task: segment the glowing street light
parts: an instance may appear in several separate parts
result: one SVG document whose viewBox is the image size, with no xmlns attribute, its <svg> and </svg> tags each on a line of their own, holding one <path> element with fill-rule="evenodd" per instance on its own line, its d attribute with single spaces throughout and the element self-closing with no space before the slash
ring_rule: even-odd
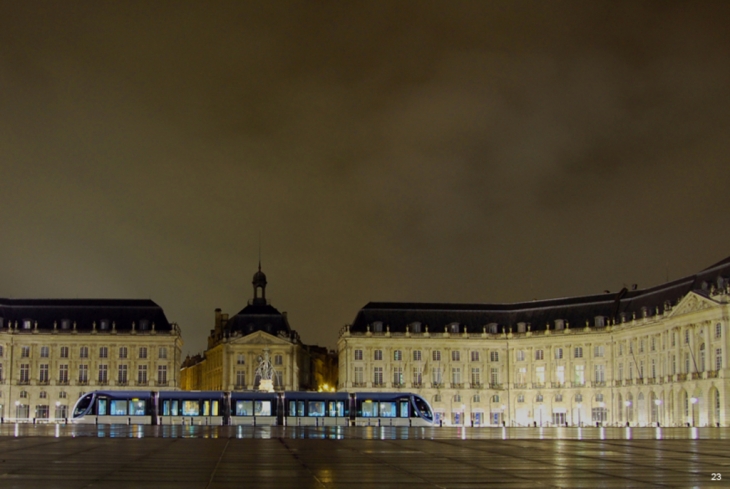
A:
<svg viewBox="0 0 730 489">
<path fill-rule="evenodd" d="M 629 409 L 631 405 L 631 401 L 625 401 L 626 411 L 626 421 L 628 427 L 630 422 L 629 417 Z"/>
<path fill-rule="evenodd" d="M 698 403 L 699 399 L 695 397 L 690 398 L 690 400 L 692 404 L 692 425 L 694 428 L 695 424 L 695 409 L 694 405 Z"/>
<path fill-rule="evenodd" d="M 580 403 L 577 404 L 578 412 L 578 424 L 579 428 L 581 425 L 581 421 L 580 416 L 581 418 L 581 412 L 582 404 Z"/>
<path fill-rule="evenodd" d="M 655 406 L 656 404 L 657 416 L 657 427 L 661 426 L 660 425 L 660 420 L 659 422 L 660 416 L 660 407 L 662 403 L 663 402 L 659 399 L 655 399 L 654 402 Z"/>
</svg>

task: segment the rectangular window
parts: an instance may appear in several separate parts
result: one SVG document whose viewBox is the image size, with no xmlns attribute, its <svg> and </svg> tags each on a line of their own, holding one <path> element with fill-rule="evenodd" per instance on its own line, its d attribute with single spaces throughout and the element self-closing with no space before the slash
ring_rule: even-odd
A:
<svg viewBox="0 0 730 489">
<path fill-rule="evenodd" d="M 721 323 L 717 323 L 715 326 L 715 338 L 717 339 L 721 338 L 722 334 L 722 325 Z"/>
<path fill-rule="evenodd" d="M 39 382 L 42 384 L 48 384 L 49 382 L 49 364 L 40 364 L 39 378 Z"/>
<path fill-rule="evenodd" d="M 676 332 L 672 332 L 671 335 L 671 345 L 672 347 L 676 346 Z"/>
<path fill-rule="evenodd" d="M 605 366 L 601 364 L 599 364 L 594 366 L 594 381 L 599 384 L 605 382 Z"/>
<path fill-rule="evenodd" d="M 84 364 L 80 365 L 79 366 L 79 383 L 80 385 L 84 385 L 88 384 L 88 365 Z"/>
<path fill-rule="evenodd" d="M 575 368 L 575 381 L 576 385 L 580 386 L 585 384 L 585 374 L 584 370 L 585 370 L 584 365 L 576 365 Z"/>
<path fill-rule="evenodd" d="M 21 358 L 29 358 L 30 356 L 30 346 L 22 346 L 21 349 Z"/>
<path fill-rule="evenodd" d="M 545 367 L 543 366 L 539 366 L 541 367 L 536 367 L 535 372 L 535 383 L 539 385 L 544 385 L 545 383 Z"/>
<path fill-rule="evenodd" d="M 167 348 L 165 347 L 160 347 L 158 353 L 158 358 L 161 359 L 167 359 Z"/>
<path fill-rule="evenodd" d="M 416 361 L 421 361 L 422 359 L 422 354 L 420 350 L 414 350 L 413 353 L 413 360 Z"/>
<path fill-rule="evenodd" d="M 283 364 L 283 356 L 280 354 L 278 354 L 274 356 L 274 364 L 278 366 L 284 365 Z"/>
<path fill-rule="evenodd" d="M 68 347 L 65 346 L 60 348 L 60 357 L 63 358 L 68 358 L 69 356 L 69 347 Z"/>
<path fill-rule="evenodd" d="M 99 358 L 108 358 L 108 347 L 100 347 L 99 352 Z"/>
<path fill-rule="evenodd" d="M 139 347 L 138 354 L 139 352 L 139 358 L 141 359 L 145 359 L 147 358 L 147 354 L 148 352 L 147 347 Z"/>
<path fill-rule="evenodd" d="M 128 354 L 128 350 L 127 347 L 120 347 L 119 350 L 119 358 L 122 359 L 126 359 Z"/>
<path fill-rule="evenodd" d="M 563 385 L 565 382 L 565 367 L 563 366 L 557 366 L 556 373 L 556 378 L 559 385 Z"/>
<path fill-rule="evenodd" d="M 237 357 L 237 362 L 236 360 L 237 365 L 244 365 L 245 363 L 245 358 L 244 354 L 238 354 Z"/>
<path fill-rule="evenodd" d="M 40 354 L 41 358 L 48 358 L 49 356 L 49 347 L 47 346 L 42 346 L 40 350 Z"/>
<path fill-rule="evenodd" d="M 394 362 L 395 361 L 402 361 L 402 351 L 400 350 L 394 350 L 393 355 Z"/>
<path fill-rule="evenodd" d="M 715 356 L 715 370 L 717 370 L 718 371 L 722 369 L 722 350 L 723 349 L 719 348 L 715 350 L 716 355 Z"/>
<path fill-rule="evenodd" d="M 471 362 L 480 361 L 480 355 L 479 351 L 471 351 Z"/>
<path fill-rule="evenodd" d="M 525 354 L 524 350 L 517 350 L 516 353 L 516 361 L 519 362 L 524 361 L 525 359 Z"/>
<path fill-rule="evenodd" d="M 652 359 L 651 362 L 651 378 L 656 378 L 656 363 L 655 359 Z"/>
<path fill-rule="evenodd" d="M 451 352 L 452 361 L 460 361 L 460 351 L 456 350 L 455 350 Z"/>
<path fill-rule="evenodd" d="M 363 358 L 363 350 L 359 349 L 356 349 L 354 352 L 354 356 L 355 360 L 362 360 Z"/>
<path fill-rule="evenodd" d="M 433 368 L 432 369 L 432 383 L 436 385 L 440 385 L 443 383 L 442 374 L 442 369 L 439 367 L 435 367 Z"/>
<path fill-rule="evenodd" d="M 645 342 L 643 338 L 639 340 L 639 353 L 643 353 L 644 351 L 644 344 Z"/>
<path fill-rule="evenodd" d="M 618 380 L 621 381 L 623 380 L 623 363 L 619 363 L 618 366 Z"/>
<path fill-rule="evenodd" d="M 652 351 L 656 351 L 656 337 L 651 337 L 650 344 L 650 350 Z"/>
<path fill-rule="evenodd" d="M 472 386 L 476 387 L 480 385 L 481 383 L 480 367 L 472 367 L 471 370 L 471 382 Z"/>
<path fill-rule="evenodd" d="M 594 347 L 594 357 L 595 357 L 599 358 L 604 357 L 605 349 L 606 348 L 602 345 L 599 345 Z"/>
<path fill-rule="evenodd" d="M 236 389 L 239 390 L 245 388 L 246 384 L 245 383 L 245 371 L 241 370 L 237 370 L 236 373 Z"/>
<path fill-rule="evenodd" d="M 494 386 L 496 386 L 500 384 L 499 368 L 491 368 L 490 373 L 490 383 Z"/>
<path fill-rule="evenodd" d="M 84 346 L 81 346 L 79 350 L 79 357 L 82 358 L 88 358 L 89 356 L 89 351 L 88 347 Z"/>
<path fill-rule="evenodd" d="M 374 360 L 378 361 L 382 360 L 383 356 L 382 354 L 382 350 L 378 349 L 374 351 Z"/>
<path fill-rule="evenodd" d="M 672 375 L 674 375 L 677 373 L 676 356 L 677 355 L 671 355 L 672 371 Z"/>
<path fill-rule="evenodd" d="M 138 377 L 137 381 L 138 385 L 147 385 L 148 383 L 148 379 L 147 375 L 148 371 L 147 365 L 139 365 L 138 368 Z"/>
<path fill-rule="evenodd" d="M 413 367 L 413 385 L 414 387 L 419 386 L 421 386 L 422 382 L 422 368 L 420 367 Z"/>
<path fill-rule="evenodd" d="M 536 349 L 538 350 L 535 350 L 535 360 L 544 360 L 544 350 L 540 349 Z"/>
<path fill-rule="evenodd" d="M 618 345 L 618 356 L 622 356 L 623 354 L 623 344 L 621 341 Z"/>
<path fill-rule="evenodd" d="M 108 383 L 108 365 L 104 364 L 100 364 L 102 365 L 99 365 L 99 370 L 98 381 L 100 385 L 107 385 Z"/>
<path fill-rule="evenodd" d="M 457 385 L 461 384 L 461 370 L 459 367 L 455 367 L 453 368 L 452 369 L 452 384 Z"/>
<path fill-rule="evenodd" d="M 356 386 L 360 386 L 364 385 L 364 368 L 361 366 L 356 366 L 354 371 L 355 375 L 355 379 L 354 382 Z"/>
<path fill-rule="evenodd" d="M 555 359 L 563 359 L 563 349 L 561 348 L 556 348 L 555 351 Z"/>
<path fill-rule="evenodd" d="M 434 350 L 432 353 L 432 357 L 433 361 L 441 361 L 441 352 L 438 350 Z"/>
<path fill-rule="evenodd" d="M 498 362 L 499 360 L 499 352 L 495 351 L 491 351 L 490 354 L 490 361 L 493 362 Z"/>
<path fill-rule="evenodd" d="M 527 371 L 526 367 L 520 367 L 517 372 L 517 376 L 516 381 L 517 384 L 525 384 L 527 380 Z"/>
<path fill-rule="evenodd" d="M 59 384 L 64 385 L 64 384 L 68 384 L 68 372 L 69 368 L 68 364 L 64 364 L 59 366 Z"/>
<path fill-rule="evenodd" d="M 393 384 L 396 386 L 401 386 L 404 384 L 403 373 L 402 367 L 395 367 L 393 370 Z"/>
<path fill-rule="evenodd" d="M 21 364 L 20 366 L 19 379 L 19 383 L 24 384 L 28 384 L 30 380 L 30 364 Z"/>
<path fill-rule="evenodd" d="M 128 366 L 126 365 L 119 365 L 118 370 L 118 384 L 121 385 L 127 385 L 128 383 Z"/>
<path fill-rule="evenodd" d="M 162 386 L 167 386 L 168 382 L 167 375 L 167 366 L 165 365 L 160 365 L 159 367 L 158 365 L 157 380 L 157 385 Z"/>
<path fill-rule="evenodd" d="M 382 386 L 383 384 L 383 367 L 374 367 L 373 376 L 373 385 L 378 386 Z"/>
<path fill-rule="evenodd" d="M 574 358 L 582 358 L 583 356 L 583 348 L 581 347 L 575 347 L 574 354 Z"/>
</svg>

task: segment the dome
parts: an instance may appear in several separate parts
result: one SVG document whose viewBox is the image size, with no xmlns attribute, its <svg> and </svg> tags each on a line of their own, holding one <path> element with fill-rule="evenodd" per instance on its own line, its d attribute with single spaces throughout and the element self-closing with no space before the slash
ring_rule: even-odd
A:
<svg viewBox="0 0 730 489">
<path fill-rule="evenodd" d="M 266 285 L 267 283 L 266 275 L 261 271 L 260 264 L 259 267 L 258 271 L 254 274 L 253 278 L 252 283 L 255 287 L 262 287 Z"/>
</svg>

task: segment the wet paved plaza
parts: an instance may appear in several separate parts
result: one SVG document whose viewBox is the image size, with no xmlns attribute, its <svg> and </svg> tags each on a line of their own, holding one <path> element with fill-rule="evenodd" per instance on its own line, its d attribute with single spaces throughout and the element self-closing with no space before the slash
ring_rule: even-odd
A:
<svg viewBox="0 0 730 489">
<path fill-rule="evenodd" d="M 176 426 L 172 427 L 16 425 L 0 425 L 0 488 L 296 488 L 373 488 L 588 487 L 730 487 L 730 429 L 648 428 L 505 428 L 277 428 Z M 713 481 L 713 474 L 721 474 L 722 479 Z"/>
</svg>

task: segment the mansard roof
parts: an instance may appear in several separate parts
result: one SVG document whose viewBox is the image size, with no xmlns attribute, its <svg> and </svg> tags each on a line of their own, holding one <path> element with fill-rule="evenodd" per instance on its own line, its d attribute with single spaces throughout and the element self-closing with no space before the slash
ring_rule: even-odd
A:
<svg viewBox="0 0 730 489">
<path fill-rule="evenodd" d="M 269 304 L 254 300 L 248 305 L 228 320 L 225 329 L 230 333 L 240 332 L 245 335 L 258 331 L 263 331 L 273 335 L 285 334 L 286 336 L 290 336 L 292 332 L 286 316 Z"/>
<path fill-rule="evenodd" d="M 646 289 L 636 290 L 623 289 L 617 293 L 609 293 L 515 303 L 487 304 L 411 303 L 370 302 L 360 310 L 350 328 L 350 332 L 366 332 L 369 326 L 372 332 L 374 323 L 381 323 L 384 333 L 388 327 L 391 332 L 405 332 L 407 324 L 420 323 L 422 327 L 428 326 L 430 332 L 443 332 L 446 325 L 459 324 L 459 332 L 482 332 L 487 325 L 497 324 L 499 332 L 510 327 L 516 332 L 518 323 L 529 324 L 532 331 L 546 330 L 548 324 L 554 330 L 556 320 L 561 320 L 576 328 L 585 326 L 588 321 L 592 327 L 597 317 L 603 317 L 607 322 L 613 320 L 617 322 L 663 313 L 666 307 L 674 306 L 692 290 L 707 297 L 713 287 L 726 288 L 730 280 L 730 257 L 694 275 Z"/>
<path fill-rule="evenodd" d="M 137 331 L 145 327 L 151 331 L 153 323 L 156 331 L 170 331 L 173 327 L 168 321 L 162 308 L 151 300 L 123 299 L 0 299 L 0 326 L 4 329 L 17 326 L 18 331 L 22 331 L 24 321 L 31 321 L 31 328 L 41 330 L 53 330 L 55 325 L 59 331 L 65 321 L 72 330 L 75 324 L 76 331 L 91 331 L 96 323 L 96 329 L 101 330 L 101 321 L 108 321 L 110 331 L 113 327 L 117 332 L 131 331 L 133 322 Z"/>
</svg>

